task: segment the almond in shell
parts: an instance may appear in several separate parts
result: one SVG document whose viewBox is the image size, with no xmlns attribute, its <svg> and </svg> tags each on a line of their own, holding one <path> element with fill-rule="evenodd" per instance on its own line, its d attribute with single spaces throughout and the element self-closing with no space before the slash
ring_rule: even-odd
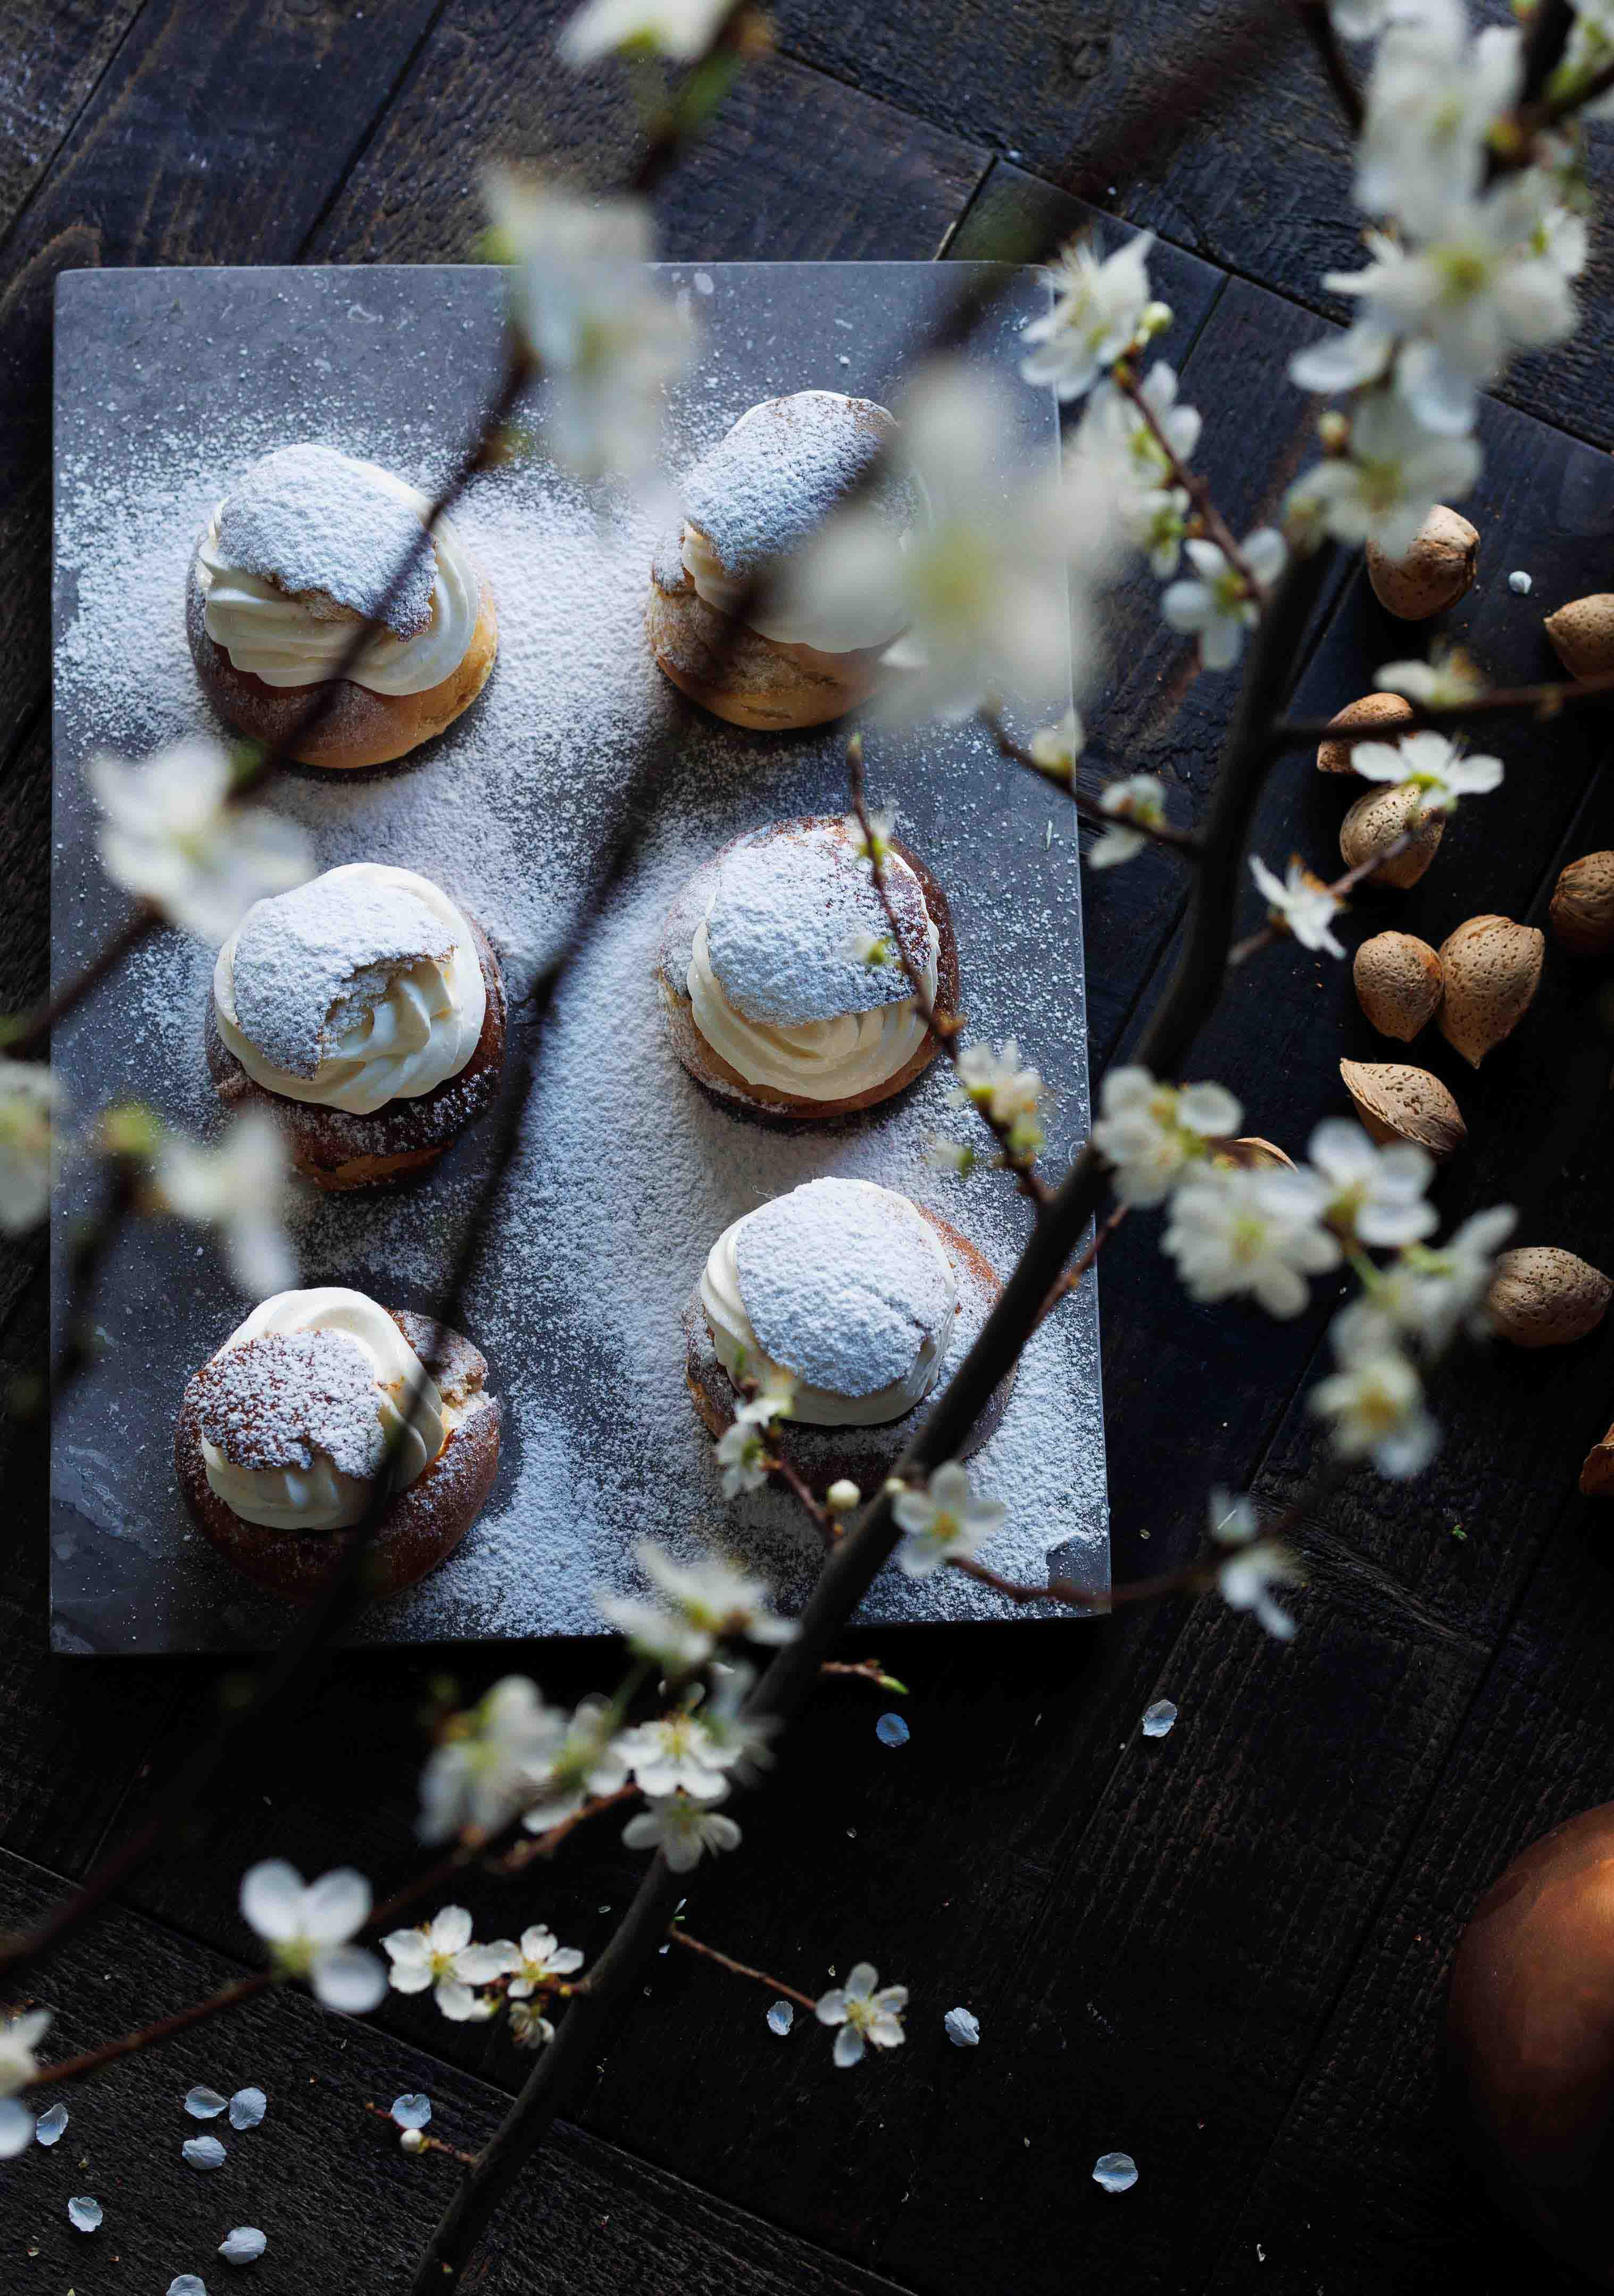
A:
<svg viewBox="0 0 1614 2296">
<path fill-rule="evenodd" d="M 1454 1098 L 1441 1080 L 1422 1069 L 1401 1063 L 1362 1063 L 1341 1060 L 1340 1075 L 1364 1128 L 1378 1144 L 1406 1141 L 1422 1147 L 1438 1161 L 1448 1158 L 1464 1143 L 1467 1129 Z"/>
<path fill-rule="evenodd" d="M 1447 1040 L 1474 1067 L 1510 1035 L 1536 994 L 1544 955 L 1544 937 L 1538 930 L 1495 914 L 1469 918 L 1448 937 L 1438 952 L 1445 986 L 1437 1022 Z"/>
<path fill-rule="evenodd" d="M 1514 1345 L 1532 1349 L 1570 1343 L 1585 1336 L 1601 1322 L 1614 1294 L 1614 1282 L 1587 1262 L 1560 1247 L 1538 1246 L 1512 1249 L 1499 1256 L 1485 1304 L 1493 1331 Z"/>
<path fill-rule="evenodd" d="M 1356 869 L 1391 849 L 1410 832 L 1411 842 L 1371 870 L 1370 882 L 1405 890 L 1419 882 L 1431 865 L 1445 832 L 1445 813 L 1423 808 L 1416 785 L 1406 783 L 1388 787 L 1374 786 L 1353 804 L 1342 821 L 1339 840 L 1341 855 L 1348 868 Z"/>
<path fill-rule="evenodd" d="M 1401 728 L 1410 728 L 1415 722 L 1415 713 L 1408 700 L 1398 694 L 1376 690 L 1349 705 L 1329 720 L 1331 726 L 1369 729 L 1373 739 L 1396 740 Z M 1349 742 L 1324 739 L 1316 752 L 1316 766 L 1321 772 L 1345 775 L 1354 771 L 1354 746 Z"/>
<path fill-rule="evenodd" d="M 1387 931 L 1371 937 L 1358 947 L 1353 964 L 1353 978 L 1361 1007 L 1372 1027 L 1381 1034 L 1409 1043 L 1417 1036 L 1435 1013 L 1441 1000 L 1443 978 L 1440 957 L 1431 947 L 1415 935 Z"/>
<path fill-rule="evenodd" d="M 1544 629 L 1565 668 L 1577 678 L 1593 676 L 1614 669 L 1614 593 L 1591 594 L 1570 602 L 1544 619 Z"/>
<path fill-rule="evenodd" d="M 1479 537 L 1470 521 L 1445 505 L 1432 507 L 1405 554 L 1397 558 L 1388 556 L 1370 540 L 1365 552 L 1370 582 L 1380 603 L 1397 619 L 1421 620 L 1449 608 L 1467 592 L 1476 577 Z"/>
<path fill-rule="evenodd" d="M 1549 920 L 1555 937 L 1565 947 L 1578 955 L 1600 955 L 1614 947 L 1614 851 L 1600 850 L 1584 856 L 1568 865 L 1560 873 L 1549 906 Z"/>
</svg>

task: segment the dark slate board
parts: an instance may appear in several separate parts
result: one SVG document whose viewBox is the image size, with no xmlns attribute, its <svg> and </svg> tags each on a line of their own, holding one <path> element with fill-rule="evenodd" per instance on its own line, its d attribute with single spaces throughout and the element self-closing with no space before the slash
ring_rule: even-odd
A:
<svg viewBox="0 0 1614 2296">
<path fill-rule="evenodd" d="M 366 1639 L 414 1642 L 593 1631 L 592 1587 L 632 1582 L 631 1545 L 651 1527 L 675 1543 L 696 1530 L 740 1545 L 797 1601 L 811 1573 L 800 1520 L 773 1494 L 744 1513 L 721 1508 L 708 1450 L 683 1400 L 677 1314 L 712 1236 L 743 1209 L 824 1168 L 861 1170 L 935 1201 L 1006 1267 L 1025 1229 L 1025 1207 L 996 1181 L 958 1192 L 924 1168 L 924 1141 L 951 1122 L 942 1074 L 869 1117 L 785 1134 L 740 1121 L 699 1099 L 665 1052 L 646 965 L 658 917 L 695 862 L 745 826 L 845 803 L 840 734 L 752 737 L 683 710 L 644 660 L 637 618 L 650 529 L 596 534 L 599 508 L 541 465 L 479 481 L 457 522 L 490 565 L 501 600 L 501 666 L 476 709 L 398 774 L 285 779 L 276 801 L 311 827 L 323 866 L 366 854 L 426 868 L 483 919 L 518 985 L 559 936 L 609 807 L 646 743 L 676 737 L 681 779 L 655 807 L 637 867 L 561 998 L 513 1195 L 493 1228 L 461 1320 L 488 1352 L 512 1417 L 499 1486 L 471 1539 L 446 1569 L 363 1623 Z M 273 444 L 318 435 L 429 480 L 497 369 L 502 284 L 483 268 L 70 273 L 59 290 L 54 968 L 59 980 L 122 910 L 96 866 L 81 760 L 103 743 L 136 755 L 208 719 L 183 648 L 178 588 L 191 537 L 231 472 Z M 184 1519 L 167 1451 L 178 1390 L 244 1312 L 209 1250 L 181 1232 L 148 1228 L 119 1256 L 97 1309 L 109 1361 L 69 1399 L 55 1431 L 54 1558 L 57 1647 L 118 1651 L 232 1648 L 273 1639 L 284 1615 L 228 1574 Z M 981 1035 L 1018 1034 L 1052 1083 L 1056 1149 L 1084 1136 L 1087 1106 L 1080 890 L 1074 840 L 1053 837 L 1048 794 L 1002 767 L 972 728 L 873 740 L 870 783 L 949 888 L 959 929 L 968 1010 Z M 667 278 L 703 320 L 703 350 L 671 407 L 671 453 L 682 463 L 760 396 L 824 382 L 877 393 L 959 271 L 896 265 L 669 266 Z M 1033 1345 L 1006 1425 L 985 1456 L 1011 1505 L 1001 1566 L 1022 1576 L 1061 1567 L 1100 1584 L 1108 1571 L 1095 1300 L 1091 1285 Z M 210 954 L 167 934 L 57 1036 L 56 1061 L 78 1106 L 133 1091 L 196 1129 L 216 1119 L 199 1052 Z M 313 1204 L 301 1226 L 304 1281 L 350 1282 L 396 1306 L 431 1304 L 486 1146 L 472 1134 L 425 1186 L 374 1201 Z M 952 1573 L 921 1587 L 888 1570 L 865 1613 L 875 1620 L 1024 1615 Z M 984 332 L 978 354 L 1011 373 L 1018 327 L 1046 291 L 1017 280 Z M 1018 428 L 1005 455 L 1052 454 L 1052 403 L 1016 385 Z"/>
</svg>

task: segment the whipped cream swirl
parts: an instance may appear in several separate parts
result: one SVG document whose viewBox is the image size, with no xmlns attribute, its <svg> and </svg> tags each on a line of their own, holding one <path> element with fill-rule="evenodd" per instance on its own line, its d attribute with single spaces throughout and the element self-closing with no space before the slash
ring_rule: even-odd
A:
<svg viewBox="0 0 1614 2296">
<path fill-rule="evenodd" d="M 207 1482 L 235 1515 L 247 1521 L 280 1531 L 322 1532 L 351 1526 L 361 1519 L 369 1497 L 370 1479 L 400 1428 L 404 1430 L 393 1467 L 394 1488 L 402 1489 L 416 1480 L 443 1448 L 451 1417 L 434 1382 L 424 1378 L 415 1415 L 405 1429 L 403 1414 L 424 1367 L 390 1314 L 368 1296 L 352 1290 L 329 1287 L 281 1293 L 259 1304 L 224 1344 L 214 1360 L 268 1334 L 337 1333 L 360 1355 L 373 1379 L 376 1430 L 366 1436 L 367 1472 L 358 1471 L 351 1429 L 330 1430 L 329 1447 L 321 1443 L 319 1428 L 290 1423 L 255 1427 L 240 1452 L 281 1449 L 309 1456 L 309 1464 L 247 1465 L 231 1459 L 227 1448 L 203 1434 L 200 1444 Z"/>
<path fill-rule="evenodd" d="M 278 896 L 256 905 L 219 950 L 214 971 L 215 1014 L 219 1037 L 256 1084 L 284 1097 L 366 1115 L 397 1099 L 421 1097 L 465 1069 L 480 1039 L 486 1014 L 486 986 L 472 929 L 463 914 L 432 882 L 408 870 L 363 862 L 332 870 L 294 896 L 301 903 L 317 894 L 341 902 L 345 886 L 391 888 L 414 898 L 446 928 L 447 954 L 427 953 L 401 964 L 358 968 L 335 1004 L 320 1015 L 322 1054 L 311 1075 L 298 1075 L 270 1059 L 247 1035 L 238 1018 L 235 979 L 237 945 L 248 923 L 291 896 Z"/>
<path fill-rule="evenodd" d="M 906 1373 L 871 1392 L 851 1396 L 796 1379 L 790 1415 L 802 1424 L 823 1427 L 871 1426 L 895 1421 L 913 1407 L 937 1383 L 947 1352 L 955 1319 L 958 1280 L 939 1235 L 906 1199 L 896 1197 L 894 1202 L 914 1223 L 916 1242 L 933 1255 L 946 1308 L 918 1337 L 911 1363 Z M 739 1236 L 754 1212 L 733 1223 L 712 1246 L 699 1282 L 699 1299 L 721 1363 L 737 1385 L 742 1378 L 765 1386 L 771 1374 L 794 1369 L 778 1364 L 761 1346 L 742 1293 L 737 1261 Z M 891 1195 L 873 1184 L 846 1183 L 868 1188 L 873 1196 Z"/>
<path fill-rule="evenodd" d="M 231 565 L 219 543 L 220 504 L 199 545 L 195 567 L 207 635 L 227 653 L 233 667 L 279 689 L 315 685 L 331 676 L 353 633 L 353 613 L 328 603 L 292 594 L 263 574 Z M 440 520 L 432 537 L 435 563 L 429 621 L 408 638 L 381 628 L 371 636 L 348 676 L 350 681 L 381 695 L 398 696 L 422 693 L 441 684 L 457 668 L 470 646 L 481 608 L 480 581 L 474 564 L 447 520 Z M 375 464 L 362 464 L 367 478 L 408 504 L 424 523 L 431 511 L 429 497 Z"/>
<path fill-rule="evenodd" d="M 704 1041 L 748 1084 L 819 1103 L 854 1097 L 891 1079 L 912 1059 L 926 1039 L 927 1026 L 913 996 L 866 1011 L 793 1023 L 760 1021 L 740 1013 L 728 997 L 712 967 L 704 919 L 694 934 L 686 984 L 696 1027 Z M 926 912 L 925 953 L 920 971 L 927 998 L 934 1003 L 937 989 L 940 940 L 935 924 Z M 893 853 L 885 863 L 887 873 L 911 881 L 921 904 L 923 893 L 907 864 Z"/>
</svg>

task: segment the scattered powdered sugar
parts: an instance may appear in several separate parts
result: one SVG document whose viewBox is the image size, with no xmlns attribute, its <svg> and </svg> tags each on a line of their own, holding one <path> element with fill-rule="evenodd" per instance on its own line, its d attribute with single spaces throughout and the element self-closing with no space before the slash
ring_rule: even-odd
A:
<svg viewBox="0 0 1614 2296">
<path fill-rule="evenodd" d="M 912 989 L 900 960 L 872 967 L 855 953 L 858 935 L 889 938 L 890 927 L 866 859 L 859 855 L 842 819 L 829 817 L 761 831 L 738 840 L 721 857 L 713 904 L 705 920 L 711 966 L 729 1002 L 739 1013 L 759 1022 L 790 1025 L 867 1011 L 909 997 Z M 893 858 L 885 873 L 905 946 L 918 963 L 925 949 L 926 909 L 922 891 L 911 871 Z"/>
<path fill-rule="evenodd" d="M 447 958 L 454 944 L 451 930 L 416 893 L 394 882 L 343 873 L 327 873 L 286 893 L 257 902 L 239 928 L 232 988 L 236 1015 L 243 1033 L 266 1057 L 290 1075 L 311 1078 L 349 1011 L 383 996 L 393 971 L 424 957 Z"/>
<path fill-rule="evenodd" d="M 374 1370 L 368 1357 L 350 1336 L 335 1331 L 262 1333 L 213 1357 L 198 1374 L 194 1387 L 199 1430 L 235 1466 L 252 1471 L 311 1467 L 322 1453 L 341 1473 L 361 1478 L 377 1470 L 385 1448 Z"/>
<path fill-rule="evenodd" d="M 536 1091 L 456 1323 L 485 1354 L 506 1413 L 499 1480 L 451 1562 L 365 1618 L 363 1638 L 408 1641 L 599 1631 L 595 1587 L 638 1588 L 633 1547 L 649 1527 L 684 1558 L 714 1544 L 762 1572 L 787 1610 L 802 1603 L 820 1563 L 817 1536 L 787 1494 L 770 1489 L 730 1505 L 686 1388 L 681 1312 L 712 1241 L 744 1213 L 826 1174 L 871 1181 L 939 1210 L 1002 1273 L 1024 1244 L 1028 1209 L 1001 1180 L 941 1181 L 925 1156 L 932 1135 L 971 1136 L 942 1061 L 898 1099 L 834 1123 L 770 1124 L 702 1093 L 669 1046 L 654 965 L 679 890 L 730 841 L 771 822 L 844 809 L 844 726 L 786 736 L 748 734 L 688 709 L 653 666 L 641 627 L 650 557 L 665 511 L 605 504 L 535 461 L 479 476 L 454 520 L 497 594 L 500 652 L 485 693 L 444 736 L 391 770 L 282 775 L 266 800 L 309 828 L 322 868 L 364 859 L 420 871 L 486 928 L 511 986 L 511 1045 L 521 1043 L 520 996 L 565 933 L 625 784 L 647 757 L 663 762 L 632 865 L 593 926 L 546 1020 Z M 97 746 L 138 753 L 212 723 L 184 637 L 183 595 L 193 537 L 233 472 L 285 440 L 322 434 L 429 491 L 447 473 L 452 437 L 499 370 L 499 283 L 490 274 L 380 269 L 341 271 L 88 275 L 70 282 L 64 308 L 103 296 L 149 331 L 131 362 L 118 334 L 58 362 L 66 399 L 58 427 L 55 964 L 62 972 L 123 913 L 94 860 L 95 818 L 77 769 Z M 244 1313 L 213 1248 L 172 1223 L 144 1224 L 97 1303 L 109 1366 L 65 1401 L 54 1447 L 54 1565 L 60 1641 L 77 1648 L 226 1648 L 277 1638 L 286 1614 L 231 1574 L 185 1516 L 162 1440 L 183 1386 Z M 870 792 L 943 885 L 955 917 L 971 1039 L 1016 1035 L 1048 1079 L 1052 1168 L 1085 1130 L 1084 1001 L 1075 844 L 1046 850 L 1042 793 L 1005 779 L 985 734 L 951 726 L 870 741 Z M 1009 1510 L 990 1558 L 1010 1577 L 1058 1569 L 1102 1584 L 1107 1564 L 1096 1312 L 1086 1285 L 1028 1348 L 1003 1424 L 971 1464 L 972 1479 Z M 220 1123 L 202 1053 L 213 952 L 188 936 L 161 932 L 58 1036 L 57 1063 L 78 1108 L 133 1094 L 194 1132 Z M 300 1192 L 294 1215 L 303 1283 L 348 1282 L 386 1305 L 430 1310 L 478 1198 L 490 1127 L 480 1124 L 416 1186 L 347 1197 Z M 671 462 L 682 468 L 756 399 L 822 378 L 822 342 L 780 270 L 743 266 L 714 273 L 711 351 L 673 403 Z M 1026 1615 L 955 1571 L 917 1581 L 882 1572 L 863 1615 L 911 1620 Z M 867 311 L 858 299 L 932 293 L 922 266 L 848 270 L 842 304 L 877 346 L 922 307 Z M 251 358 L 262 389 L 243 399 L 235 373 Z M 874 354 L 853 380 L 878 390 Z"/>
<path fill-rule="evenodd" d="M 424 630 L 430 617 L 436 568 L 432 549 L 420 546 L 421 518 L 384 472 L 320 443 L 285 446 L 256 463 L 229 488 L 218 510 L 218 541 L 222 562 L 243 571 L 274 580 L 290 594 L 317 592 L 361 618 L 380 616 L 400 639 Z M 392 601 L 387 595 L 407 553 L 413 551 L 408 570 Z"/>
<path fill-rule="evenodd" d="M 828 1177 L 807 1183 L 752 1212 L 735 1238 L 736 1265 L 741 1297 L 762 1350 L 808 1384 L 851 1398 L 872 1395 L 910 1375 L 925 1344 L 941 1343 L 951 1302 L 950 1270 L 935 1233 L 905 1198 L 862 1182 Z"/>
<path fill-rule="evenodd" d="M 727 574 L 743 579 L 802 543 L 869 469 L 896 426 L 887 413 L 872 402 L 820 390 L 808 390 L 788 397 L 772 398 L 751 408 L 686 475 L 681 488 L 686 515 L 712 542 Z M 906 484 L 893 473 L 880 480 L 869 502 L 900 526 L 911 524 L 915 509 Z"/>
</svg>

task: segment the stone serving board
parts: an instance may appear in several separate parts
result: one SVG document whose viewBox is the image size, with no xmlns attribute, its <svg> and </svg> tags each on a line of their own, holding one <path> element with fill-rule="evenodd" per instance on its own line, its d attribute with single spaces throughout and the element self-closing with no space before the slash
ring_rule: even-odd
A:
<svg viewBox="0 0 1614 2296">
<path fill-rule="evenodd" d="M 1027 1210 L 999 1174 L 957 1184 L 925 1163 L 932 1135 L 968 1133 L 940 1063 L 903 1099 L 844 1121 L 777 1129 L 704 1096 L 670 1056 L 650 971 L 662 919 L 685 880 L 721 843 L 771 818 L 844 809 L 844 728 L 758 736 L 711 721 L 679 701 L 649 662 L 638 622 L 652 545 L 671 508 L 589 495 L 533 453 L 477 480 L 455 520 L 495 584 L 501 653 L 485 695 L 447 734 L 399 767 L 363 775 L 287 774 L 268 800 L 310 830 L 321 867 L 366 857 L 421 868 L 482 921 L 517 994 L 564 936 L 606 820 L 646 742 L 672 747 L 638 853 L 556 998 L 514 1176 L 486 1226 L 459 1324 L 485 1351 L 506 1408 L 505 1454 L 493 1497 L 457 1554 L 426 1580 L 365 1616 L 358 1640 L 404 1644 L 597 1633 L 595 1589 L 638 1586 L 635 1543 L 721 1541 L 764 1572 L 793 1608 L 811 1583 L 812 1543 L 792 1505 L 774 1492 L 728 1506 L 684 1389 L 680 1311 L 712 1239 L 750 1206 L 826 1170 L 875 1178 L 932 1203 L 1005 1268 L 1025 1234 Z M 53 970 L 60 983 L 119 921 L 126 902 L 101 873 L 84 760 L 101 746 L 133 756 L 212 723 L 185 648 L 182 585 L 194 537 L 234 473 L 274 446 L 319 438 L 431 488 L 441 477 L 498 372 L 503 282 L 477 266 L 70 272 L 58 282 L 55 360 Z M 184 1382 L 247 1312 L 215 1244 L 165 1219 L 127 1235 L 93 1303 L 103 1359 L 59 1404 L 53 1437 L 53 1643 L 73 1652 L 199 1652 L 263 1647 L 284 1632 L 288 1615 L 219 1562 L 185 1514 L 170 1462 L 172 1423 Z M 1073 818 L 969 726 L 869 733 L 869 786 L 949 890 L 971 1034 L 1016 1037 L 1050 1083 L 1050 1159 L 1061 1163 L 1087 1128 L 1080 873 Z M 964 265 L 663 266 L 699 326 L 696 358 L 669 402 L 667 465 L 676 472 L 760 398 L 815 386 L 885 396 L 909 342 L 966 274 Z M 1108 1558 L 1096 1293 L 1091 1278 L 1033 1342 L 1003 1424 L 976 1464 L 1009 1510 L 992 1560 L 1017 1578 L 1058 1570 L 1107 1586 Z M 218 1127 L 202 1051 L 212 951 L 163 931 L 57 1032 L 54 1062 L 77 1115 L 133 1095 L 194 1132 Z M 424 1183 L 383 1197 L 300 1199 L 293 1222 L 303 1283 L 350 1283 L 395 1306 L 430 1309 L 474 1195 L 488 1142 L 473 1130 Z M 1017 332 L 1047 291 L 1025 274 L 1009 280 L 971 348 L 1014 392 L 1003 459 L 1056 464 L 1056 409 L 1015 377 Z M 880 1623 L 1029 1616 L 954 1572 L 916 1583 L 888 1568 L 861 1614 Z M 61 1322 L 69 1225 L 93 1198 L 95 1171 L 80 1162 L 64 1176 L 54 1219 L 53 1306 Z"/>
</svg>

